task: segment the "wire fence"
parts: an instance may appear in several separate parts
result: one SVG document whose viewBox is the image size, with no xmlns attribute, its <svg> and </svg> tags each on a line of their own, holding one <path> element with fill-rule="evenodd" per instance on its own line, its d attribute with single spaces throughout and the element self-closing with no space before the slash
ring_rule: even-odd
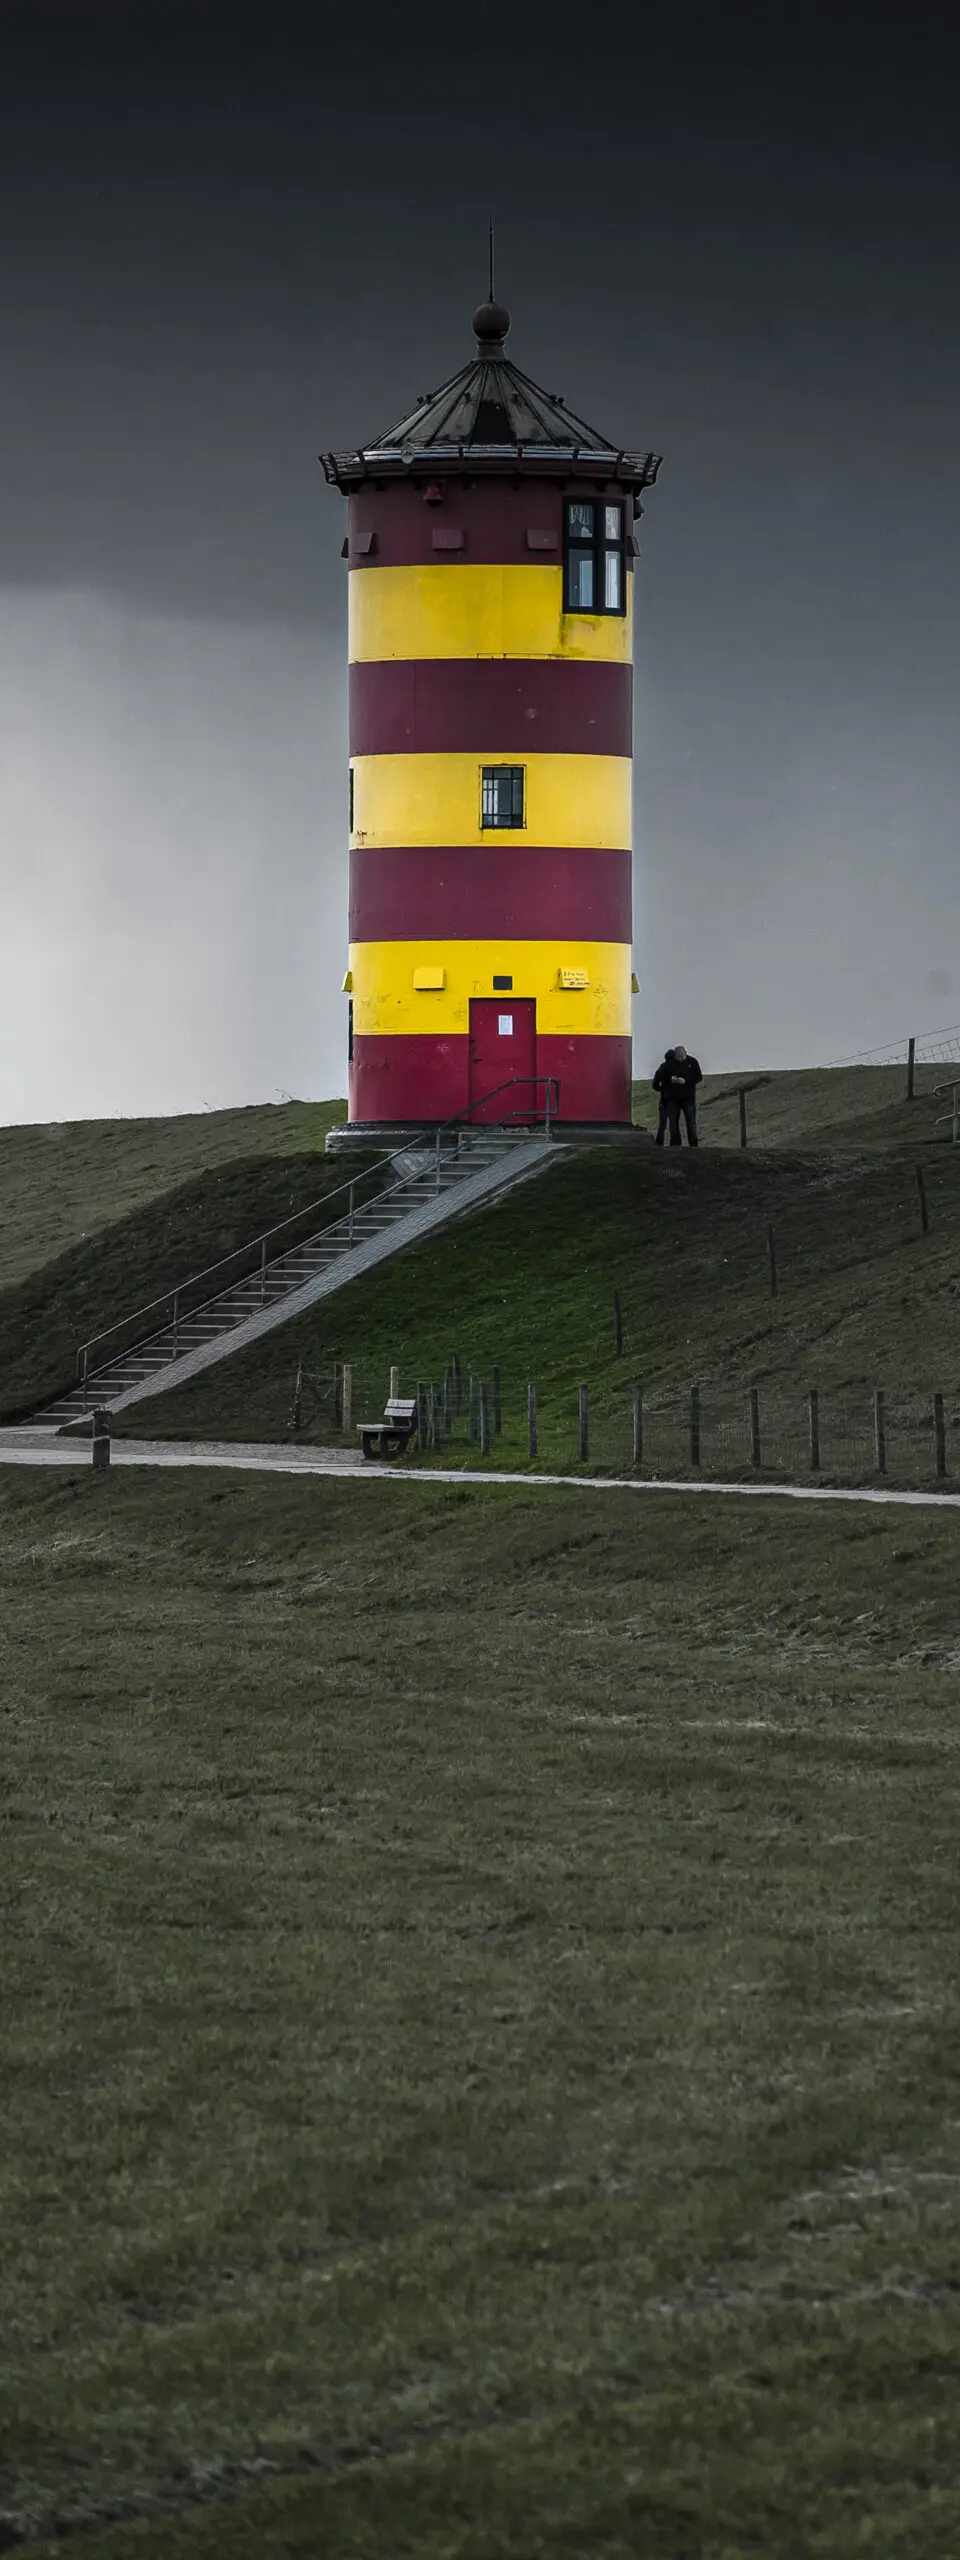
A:
<svg viewBox="0 0 960 2560">
<path fill-rule="evenodd" d="M 960 1475 L 960 1392 L 804 1389 L 728 1387 L 697 1381 L 687 1388 L 650 1392 L 638 1383 L 616 1403 L 594 1402 L 583 1388 L 575 1406 L 568 1400 L 563 1441 L 566 1464 L 617 1474 L 640 1471 L 653 1475 L 709 1474 L 729 1478 L 768 1476 L 788 1480 L 859 1482 L 871 1479 L 923 1484 Z"/>
<path fill-rule="evenodd" d="M 960 1024 L 916 1035 L 901 1035 L 899 1039 L 881 1048 L 862 1052 L 824 1062 L 830 1068 L 848 1066 L 908 1063 L 911 1047 L 919 1063 L 937 1063 L 949 1060 L 960 1060 Z"/>
<path fill-rule="evenodd" d="M 385 1373 L 343 1362 L 321 1372 L 297 1371 L 287 1429 L 301 1441 L 359 1452 L 361 1428 L 379 1424 L 390 1395 L 407 1396 L 417 1404 L 409 1454 L 425 1462 L 593 1473 L 855 1482 L 877 1479 L 919 1485 L 960 1479 L 960 1386 L 949 1390 L 763 1387 L 704 1380 L 658 1389 L 630 1380 L 617 1395 L 593 1395 L 587 1382 L 574 1391 L 542 1393 L 535 1381 L 504 1376 L 498 1367 L 472 1369 L 454 1356 L 435 1377 L 415 1377 L 396 1365 Z"/>
</svg>

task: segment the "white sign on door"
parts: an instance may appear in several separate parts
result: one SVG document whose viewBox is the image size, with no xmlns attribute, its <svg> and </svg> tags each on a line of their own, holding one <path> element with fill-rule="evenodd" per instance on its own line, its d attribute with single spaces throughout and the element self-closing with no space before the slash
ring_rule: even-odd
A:
<svg viewBox="0 0 960 2560">
<path fill-rule="evenodd" d="M 500 1037 L 512 1037 L 514 1025 L 512 1014 L 500 1013 L 498 1020 L 498 1029 Z"/>
</svg>

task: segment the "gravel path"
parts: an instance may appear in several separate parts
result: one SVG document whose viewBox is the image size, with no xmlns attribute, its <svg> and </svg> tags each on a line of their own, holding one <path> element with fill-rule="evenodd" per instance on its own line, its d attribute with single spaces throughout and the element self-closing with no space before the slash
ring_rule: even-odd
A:
<svg viewBox="0 0 960 2560">
<path fill-rule="evenodd" d="M 723 1496 L 960 1509 L 960 1494 L 876 1488 L 844 1488 L 764 1483 L 597 1477 L 484 1469 L 419 1469 L 415 1466 L 366 1464 L 356 1452 L 260 1443 L 156 1443 L 114 1439 L 111 1462 L 114 1466 L 201 1467 L 328 1477 L 350 1476 L 361 1481 L 392 1480 L 429 1486 L 494 1484 L 535 1489 L 563 1486 L 645 1495 L 668 1492 L 700 1497 Z M 52 1432 L 0 1429 L 0 1465 L 90 1467 L 90 1443 L 58 1439 Z"/>
</svg>

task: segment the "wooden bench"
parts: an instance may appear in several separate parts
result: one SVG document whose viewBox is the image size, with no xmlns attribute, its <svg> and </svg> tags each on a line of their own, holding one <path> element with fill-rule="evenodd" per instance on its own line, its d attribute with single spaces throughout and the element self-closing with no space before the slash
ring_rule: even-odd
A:
<svg viewBox="0 0 960 2560">
<path fill-rule="evenodd" d="M 418 1427 L 418 1399 L 397 1397 L 388 1399 L 381 1421 L 357 1425 L 364 1460 L 378 1458 L 389 1460 L 403 1455 Z"/>
</svg>

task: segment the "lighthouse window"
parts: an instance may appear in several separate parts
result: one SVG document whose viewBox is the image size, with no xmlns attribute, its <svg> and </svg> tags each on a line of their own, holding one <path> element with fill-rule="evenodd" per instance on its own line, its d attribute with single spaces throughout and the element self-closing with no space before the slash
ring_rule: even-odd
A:
<svg viewBox="0 0 960 2560">
<path fill-rule="evenodd" d="M 594 556 L 593 551 L 571 549 L 568 558 L 568 610 L 589 612 L 594 610 Z"/>
<path fill-rule="evenodd" d="M 605 589 L 604 594 L 605 609 L 610 612 L 619 612 L 621 608 L 623 571 L 621 554 L 619 549 L 606 548 L 604 558 Z"/>
<path fill-rule="evenodd" d="M 625 608 L 624 510 L 620 503 L 601 504 L 590 501 L 568 501 L 565 510 L 564 587 L 564 609 L 568 612 L 624 614 Z"/>
<path fill-rule="evenodd" d="M 520 828 L 524 823 L 524 767 L 500 765 L 481 768 L 481 829 Z"/>
</svg>

